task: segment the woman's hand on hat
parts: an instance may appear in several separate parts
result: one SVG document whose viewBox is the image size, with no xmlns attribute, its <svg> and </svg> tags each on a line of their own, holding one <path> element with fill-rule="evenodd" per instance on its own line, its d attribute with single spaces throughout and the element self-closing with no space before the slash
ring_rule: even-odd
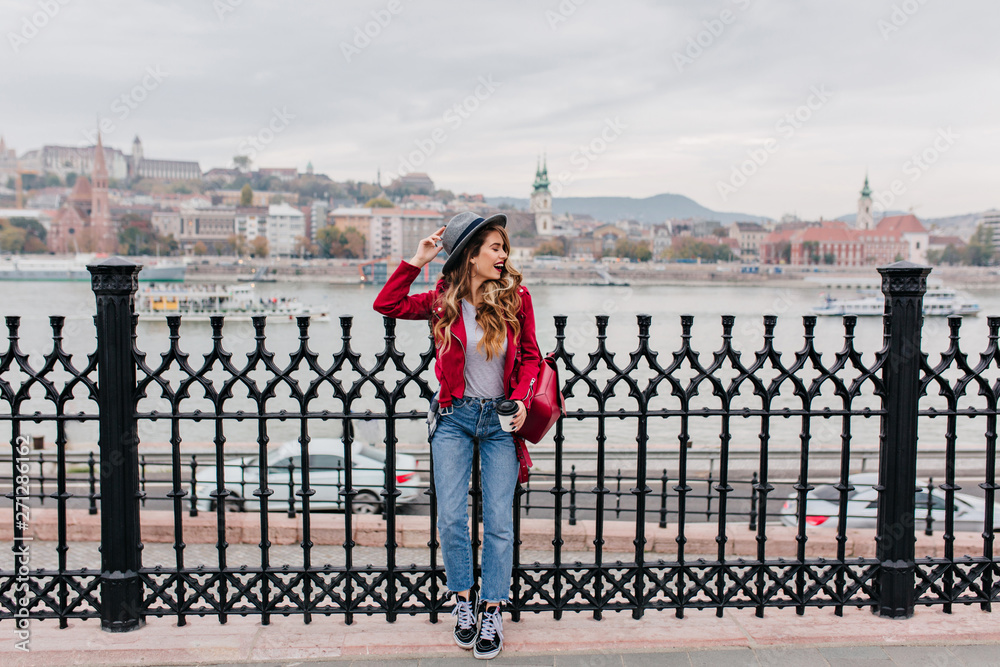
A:
<svg viewBox="0 0 1000 667">
<path fill-rule="evenodd" d="M 419 242 L 417 251 L 409 263 L 418 267 L 422 267 L 434 259 L 442 250 L 443 246 L 438 245 L 446 228 L 442 226 L 429 236 L 423 239 Z"/>
</svg>

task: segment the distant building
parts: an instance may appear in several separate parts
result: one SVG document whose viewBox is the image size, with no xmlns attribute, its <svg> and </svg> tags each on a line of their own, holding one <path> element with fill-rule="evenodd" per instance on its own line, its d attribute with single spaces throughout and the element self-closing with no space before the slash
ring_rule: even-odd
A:
<svg viewBox="0 0 1000 667">
<path fill-rule="evenodd" d="M 300 238 L 304 237 L 306 233 L 305 224 L 305 217 L 300 210 L 289 204 L 282 203 L 268 207 L 266 236 L 268 241 L 270 254 L 278 256 L 291 256 L 297 253 L 297 246 Z"/>
<path fill-rule="evenodd" d="M 235 233 L 243 238 L 248 242 L 254 241 L 258 237 L 262 237 L 267 238 L 268 207 L 237 207 L 235 213 L 234 219 Z"/>
<path fill-rule="evenodd" d="M 17 156 L 15 150 L 6 146 L 4 138 L 0 135 L 0 179 L 2 179 L 0 186 L 5 186 L 8 179 L 15 176 L 17 172 L 18 162 Z"/>
<path fill-rule="evenodd" d="M 744 263 L 759 262 L 761 255 L 761 245 L 769 232 L 757 222 L 734 222 L 728 229 L 729 237 L 735 240 L 739 250 L 739 256 Z"/>
<path fill-rule="evenodd" d="M 215 181 L 227 185 L 233 183 L 238 178 L 243 175 L 239 170 L 227 168 L 214 168 L 203 174 L 203 179 L 207 181 Z"/>
<path fill-rule="evenodd" d="M 165 236 L 173 236 L 175 240 L 179 238 L 181 231 L 181 216 L 179 211 L 173 210 L 171 211 L 154 211 L 151 216 L 151 225 L 153 229 L 158 235 Z"/>
<path fill-rule="evenodd" d="M 950 235 L 930 235 L 928 243 L 928 250 L 944 251 L 949 246 L 959 249 L 964 248 L 967 244 L 965 240 L 958 236 Z"/>
<path fill-rule="evenodd" d="M 431 210 L 372 208 L 367 230 L 357 229 L 366 235 L 366 255 L 368 259 L 391 258 L 405 258 L 411 256 L 416 250 L 419 241 L 428 236 L 444 224 L 443 216 L 440 212 Z"/>
<path fill-rule="evenodd" d="M 414 209 L 433 210 L 443 212 L 447 207 L 445 202 L 435 199 L 430 195 L 415 194 L 406 196 L 401 200 L 399 208 Z"/>
<path fill-rule="evenodd" d="M 326 202 L 322 200 L 314 200 L 311 206 L 311 221 L 309 235 L 311 240 L 315 241 L 318 230 L 328 225 L 328 206 Z"/>
<path fill-rule="evenodd" d="M 530 200 L 530 210 L 535 216 L 535 231 L 540 236 L 549 236 L 553 234 L 552 202 L 552 197 L 549 187 L 550 183 L 547 174 L 547 165 L 544 161 L 536 167 L 536 173 Z"/>
<path fill-rule="evenodd" d="M 614 225 L 625 231 L 630 239 L 637 240 L 641 238 L 645 230 L 644 226 L 640 221 L 632 219 L 622 219 L 615 222 Z"/>
<path fill-rule="evenodd" d="M 808 227 L 807 223 L 795 222 L 782 223 L 774 230 L 766 235 L 759 245 L 759 262 L 766 264 L 780 264 L 790 262 L 790 256 L 786 257 L 785 253 L 790 249 L 791 238 L 799 231 Z"/>
<path fill-rule="evenodd" d="M 126 155 L 120 150 L 102 146 L 103 158 L 109 179 L 134 181 L 144 178 L 159 180 L 199 180 L 203 177 L 198 163 L 194 161 L 152 160 L 145 158 L 141 142 L 138 136 L 133 140 L 132 155 Z M 55 174 L 64 180 L 71 172 L 78 175 L 92 173 L 95 167 L 95 154 L 96 146 L 78 147 L 57 146 L 47 145 L 40 149 L 29 151 L 22 156 L 21 161 L 25 167 L 34 169 L 44 174 Z"/>
<path fill-rule="evenodd" d="M 655 225 L 652 230 L 652 255 L 653 259 L 659 259 L 664 258 L 666 254 L 669 250 L 672 244 L 672 237 L 669 225 Z"/>
<path fill-rule="evenodd" d="M 546 242 L 546 239 L 534 235 L 530 238 L 520 237 L 511 239 L 511 250 L 509 258 L 516 266 L 520 267 L 526 262 L 530 261 L 534 258 L 536 249 L 542 244 Z"/>
<path fill-rule="evenodd" d="M 720 221 L 710 220 L 696 220 L 691 222 L 691 230 L 692 236 L 699 237 L 705 237 L 715 235 L 717 231 L 722 229 L 722 225 Z"/>
<path fill-rule="evenodd" d="M 506 230 L 513 243 L 513 239 L 518 238 L 533 238 L 537 236 L 536 221 L 536 214 L 528 211 L 510 210 L 496 211 L 496 212 L 505 214 L 507 218 Z"/>
<path fill-rule="evenodd" d="M 275 204 L 282 203 L 297 204 L 299 198 L 298 193 L 292 192 L 253 191 L 252 206 L 269 206 Z M 237 206 L 241 205 L 241 190 L 216 190 L 206 194 L 211 197 L 213 205 Z"/>
<path fill-rule="evenodd" d="M 902 259 L 920 263 L 926 263 L 926 254 L 929 244 L 929 234 L 921 222 L 913 215 L 884 217 L 873 229 L 855 229 L 840 221 L 827 221 L 817 225 L 799 229 L 780 228 L 767 236 L 762 244 L 762 258 L 765 263 L 778 263 L 782 261 L 782 245 L 786 248 L 792 264 L 826 264 L 834 266 L 880 266 Z"/>
<path fill-rule="evenodd" d="M 179 243 L 182 251 L 186 254 L 191 254 L 195 245 L 200 242 L 210 249 L 218 249 L 229 243 L 231 238 L 235 233 L 235 207 L 229 206 L 210 206 L 204 207 L 198 206 L 188 207 L 181 207 L 179 224 L 180 228 L 179 235 L 175 237 Z"/>
<path fill-rule="evenodd" d="M 992 235 L 992 243 L 995 251 L 1000 250 L 1000 210 L 993 209 L 983 214 L 978 223 L 989 229 Z"/>
<path fill-rule="evenodd" d="M 94 159 L 91 183 L 84 175 L 78 176 L 71 193 L 54 218 L 48 236 L 48 246 L 56 253 L 78 252 L 93 252 L 109 254 L 118 251 L 117 227 L 112 219 L 108 194 L 108 173 L 101 137 L 98 133 L 97 143 L 92 154 Z"/>
<path fill-rule="evenodd" d="M 343 232 L 352 227 L 361 233 L 365 235 L 371 226 L 372 208 L 346 207 L 337 207 L 329 215 L 329 224 L 334 226 L 338 231 Z"/>
<path fill-rule="evenodd" d="M 26 202 L 27 208 L 48 209 L 59 209 L 67 195 L 66 188 L 62 186 L 55 186 L 51 187 L 38 188 L 25 193 Z"/>
<path fill-rule="evenodd" d="M 591 236 L 596 242 L 594 245 L 595 257 L 603 256 L 604 250 L 613 251 L 619 239 L 627 239 L 627 232 L 616 225 L 606 224 L 600 226 L 593 230 Z"/>
<path fill-rule="evenodd" d="M 303 237 L 311 241 L 314 240 L 314 233 L 312 229 L 312 207 L 304 205 L 295 207 L 303 214 Z"/>
<path fill-rule="evenodd" d="M 257 173 L 260 178 L 264 178 L 275 177 L 284 182 L 295 180 L 298 176 L 297 168 L 291 167 L 293 168 L 261 168 L 257 170 Z"/>
<path fill-rule="evenodd" d="M 69 174 L 84 175 L 93 173 L 95 166 L 94 158 L 96 146 L 81 147 L 47 146 L 29 151 L 22 155 L 20 161 L 23 167 L 45 174 L 54 174 L 64 181 Z M 109 179 L 124 180 L 128 177 L 128 157 L 120 150 L 101 146 Z"/>
<path fill-rule="evenodd" d="M 155 160 L 145 158 L 140 138 L 136 136 L 133 142 L 132 153 L 128 162 L 128 179 L 133 182 L 142 179 L 167 180 L 202 180 L 202 173 L 197 161 Z"/>
<path fill-rule="evenodd" d="M 898 235 L 908 246 L 908 252 L 904 254 L 904 259 L 917 263 L 926 264 L 930 233 L 915 215 L 909 214 L 898 216 L 888 216 L 879 221 L 873 231 L 878 234 L 889 235 L 887 234 Z"/>
<path fill-rule="evenodd" d="M 431 178 L 425 173 L 417 172 L 404 175 L 394 179 L 386 189 L 395 192 L 402 194 L 422 194 L 429 195 L 435 193 L 435 186 Z"/>
</svg>

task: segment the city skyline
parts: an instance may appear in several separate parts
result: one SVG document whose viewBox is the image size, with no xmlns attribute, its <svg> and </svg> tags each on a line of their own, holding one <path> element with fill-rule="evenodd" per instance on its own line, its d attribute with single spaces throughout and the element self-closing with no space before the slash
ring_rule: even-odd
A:
<svg viewBox="0 0 1000 667">
<path fill-rule="evenodd" d="M 197 159 L 204 170 L 231 165 L 232 155 L 254 153 L 255 166 L 313 166 L 338 181 L 396 175 L 401 168 L 431 173 L 441 188 L 523 198 L 536 154 L 547 154 L 554 197 L 684 195 L 716 211 L 736 211 L 775 218 L 793 212 L 804 218 L 832 217 L 855 210 L 857 189 L 867 170 L 877 196 L 899 188 L 889 209 L 912 210 L 925 219 L 996 208 L 992 187 L 998 175 L 991 142 L 1000 132 L 991 112 L 998 56 L 986 48 L 993 5 L 969 2 L 963 11 L 942 4 L 910 2 L 843 3 L 823 8 L 744 0 L 706 5 L 623 3 L 613 8 L 593 2 L 485 4 L 472 21 L 447 11 L 448 3 L 389 2 L 342 8 L 259 6 L 224 0 L 213 3 L 63 5 L 34 33 L 25 27 L 40 6 L 30 2 L 6 2 L 4 62 L 13 94 L 0 101 L 1 133 L 18 154 L 45 144 L 84 145 L 94 135 L 95 116 L 105 122 L 104 144 L 125 148 L 137 133 L 153 153 L 166 159 Z"/>
</svg>

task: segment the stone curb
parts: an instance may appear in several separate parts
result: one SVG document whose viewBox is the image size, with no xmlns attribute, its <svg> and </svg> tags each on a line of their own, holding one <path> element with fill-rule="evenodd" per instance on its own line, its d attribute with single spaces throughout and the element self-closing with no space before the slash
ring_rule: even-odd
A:
<svg viewBox="0 0 1000 667">
<path fill-rule="evenodd" d="M 428 546 L 430 539 L 430 521 L 428 516 L 400 515 L 396 517 L 396 543 L 398 547 L 419 548 Z M 698 523 L 685 526 L 685 553 L 690 556 L 716 556 L 719 550 L 717 523 Z M 315 513 L 310 518 L 310 539 L 313 544 L 342 545 L 345 541 L 345 517 L 341 514 Z M 259 513 L 226 513 L 225 539 L 229 543 L 258 544 L 261 540 Z M 141 537 L 144 543 L 172 543 L 174 539 L 173 511 L 151 510 L 141 512 Z M 379 515 L 354 515 L 352 519 L 352 538 L 356 546 L 383 547 L 387 543 L 386 521 Z M 200 543 L 215 544 L 220 537 L 215 513 L 203 512 L 192 518 L 185 512 L 182 517 L 183 541 L 188 544 Z M 569 552 L 585 552 L 595 550 L 596 524 L 595 520 L 579 520 L 574 526 L 563 520 L 561 528 L 562 550 Z M 521 550 L 544 551 L 553 549 L 554 527 L 552 519 L 521 519 Z M 635 523 L 630 521 L 604 521 L 603 552 L 611 554 L 634 554 Z M 66 514 L 67 542 L 96 541 L 101 533 L 100 514 L 92 515 L 81 509 L 67 509 Z M 767 525 L 766 558 L 797 558 L 797 529 L 776 523 Z M 281 513 L 269 513 L 268 518 L 268 538 L 272 544 L 296 544 L 304 539 L 301 515 L 291 518 Z M 724 551 L 726 557 L 757 557 L 756 533 L 741 523 L 728 525 Z M 677 526 L 673 524 L 661 529 L 657 523 L 646 523 L 645 528 L 645 552 L 669 557 L 677 552 Z M 53 508 L 33 508 L 25 535 L 37 541 L 58 541 L 58 511 Z M 832 528 L 809 528 L 805 550 L 805 558 L 837 558 L 836 534 Z M 845 558 L 873 558 L 875 554 L 874 532 L 870 530 L 853 529 L 846 531 Z M 917 530 L 916 557 L 939 557 L 944 555 L 943 532 L 928 536 Z M 975 532 L 956 533 L 954 548 L 956 556 L 982 554 L 983 538 Z M 11 541 L 13 537 L 11 508 L 1 508 L 0 513 L 0 540 Z"/>
</svg>

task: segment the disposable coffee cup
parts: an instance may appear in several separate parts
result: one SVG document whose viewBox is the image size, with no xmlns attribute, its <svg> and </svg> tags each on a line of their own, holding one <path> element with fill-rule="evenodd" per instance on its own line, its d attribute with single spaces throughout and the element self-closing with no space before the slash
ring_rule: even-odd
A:
<svg viewBox="0 0 1000 667">
<path fill-rule="evenodd" d="M 518 407 L 516 402 L 511 400 L 506 400 L 498 403 L 496 410 L 501 428 L 505 431 L 510 432 L 514 431 L 513 420 L 518 411 Z"/>
</svg>

